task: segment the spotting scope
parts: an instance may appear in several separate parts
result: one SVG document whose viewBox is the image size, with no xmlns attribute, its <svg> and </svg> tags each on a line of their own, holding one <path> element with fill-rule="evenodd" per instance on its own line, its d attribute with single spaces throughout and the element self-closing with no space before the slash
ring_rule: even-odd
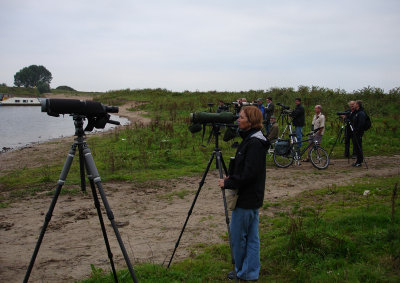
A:
<svg viewBox="0 0 400 283">
<path fill-rule="evenodd" d="M 48 115 L 57 117 L 61 114 L 73 114 L 89 116 L 96 116 L 109 113 L 118 113 L 119 110 L 118 107 L 104 105 L 99 102 L 93 101 L 80 100 L 72 99 L 41 99 L 41 112 L 47 112 Z"/>
<path fill-rule="evenodd" d="M 51 116 L 57 117 L 61 114 L 69 114 L 73 116 L 79 115 L 84 117 L 88 119 L 88 123 L 84 131 L 91 131 L 95 128 L 99 129 L 103 129 L 107 123 L 118 125 L 121 124 L 117 121 L 110 120 L 110 115 L 107 113 L 118 113 L 119 108 L 114 106 L 106 106 L 99 102 L 93 101 L 80 100 L 72 99 L 41 99 L 41 111 L 46 113 Z"/>
<path fill-rule="evenodd" d="M 190 114 L 190 121 L 195 124 L 217 123 L 224 124 L 230 124 L 234 122 L 237 118 L 233 113 L 229 112 L 214 113 L 206 112 L 196 112 Z"/>
</svg>

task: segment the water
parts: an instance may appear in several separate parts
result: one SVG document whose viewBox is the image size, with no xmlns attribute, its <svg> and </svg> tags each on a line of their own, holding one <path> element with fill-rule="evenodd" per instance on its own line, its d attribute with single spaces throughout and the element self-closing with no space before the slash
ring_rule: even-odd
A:
<svg viewBox="0 0 400 283">
<path fill-rule="evenodd" d="M 25 146 L 29 144 L 47 141 L 56 138 L 71 136 L 73 136 L 75 132 L 74 122 L 72 116 L 68 115 L 60 115 L 60 117 L 52 117 L 41 111 L 41 106 L 0 106 L 0 151 L 5 148 L 17 148 Z M 119 121 L 123 125 L 129 124 L 129 120 L 125 118 L 113 115 L 111 115 L 111 120 Z M 117 125 L 107 124 L 104 130 L 100 130 L 96 129 L 91 132 L 108 130 L 113 128 Z M 86 126 L 88 120 L 85 120 L 84 127 Z"/>
</svg>

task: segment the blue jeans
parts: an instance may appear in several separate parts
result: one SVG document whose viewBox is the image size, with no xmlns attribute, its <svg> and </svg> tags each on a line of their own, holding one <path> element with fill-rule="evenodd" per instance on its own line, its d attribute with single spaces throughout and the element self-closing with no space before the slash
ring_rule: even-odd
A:
<svg viewBox="0 0 400 283">
<path fill-rule="evenodd" d="M 257 280 L 259 276 L 260 266 L 260 244 L 258 228 L 259 220 L 258 209 L 244 209 L 236 207 L 232 212 L 230 226 L 230 230 L 232 243 L 232 247 L 235 263 L 237 277 L 243 280 Z"/>
<path fill-rule="evenodd" d="M 295 129 L 296 136 L 297 140 L 297 142 L 301 142 L 297 144 L 299 149 L 301 148 L 302 144 L 302 129 L 304 127 L 300 127 L 296 126 Z"/>
</svg>

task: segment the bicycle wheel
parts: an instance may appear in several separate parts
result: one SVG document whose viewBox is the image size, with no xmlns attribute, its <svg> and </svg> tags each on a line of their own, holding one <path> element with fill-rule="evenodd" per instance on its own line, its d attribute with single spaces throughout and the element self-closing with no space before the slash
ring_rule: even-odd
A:
<svg viewBox="0 0 400 283">
<path fill-rule="evenodd" d="M 284 155 L 280 155 L 275 152 L 273 154 L 273 160 L 277 167 L 282 168 L 286 168 L 290 166 L 293 162 L 293 157 L 290 151 L 289 153 Z"/>
<path fill-rule="evenodd" d="M 309 157 L 311 161 L 312 165 L 318 169 L 325 169 L 328 167 L 329 163 L 329 156 L 328 154 L 322 147 L 318 146 L 316 147 L 312 147 L 309 153 Z"/>
</svg>

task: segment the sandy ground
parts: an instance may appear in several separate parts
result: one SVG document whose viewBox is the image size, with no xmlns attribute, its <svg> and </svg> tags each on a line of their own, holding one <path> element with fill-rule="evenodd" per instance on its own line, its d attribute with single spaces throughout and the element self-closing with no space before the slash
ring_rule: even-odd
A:
<svg viewBox="0 0 400 283">
<path fill-rule="evenodd" d="M 108 182 L 103 184 L 109 204 L 119 225 L 119 230 L 133 266 L 141 262 L 147 262 L 167 265 L 182 227 L 199 186 L 201 175 L 193 177 L 187 177 L 166 181 L 151 181 L 143 183 L 121 182 Z M 73 282 L 89 276 L 91 272 L 90 264 L 110 271 L 110 265 L 92 196 L 90 192 L 86 195 L 60 195 L 30 277 L 30 282 Z M 19 282 L 23 279 L 52 198 L 44 193 L 31 197 L 27 197 L 14 202 L 8 207 L 0 210 L 0 282 Z M 362 176 L 400 176 L 400 155 L 388 157 L 373 157 L 367 158 L 368 169 L 351 167 L 347 160 L 334 160 L 327 170 L 319 171 L 315 169 L 308 163 L 284 169 L 273 167 L 267 167 L 267 175 L 265 201 L 272 202 L 296 195 L 303 191 L 316 189 L 334 185 L 348 184 Z M 196 245 L 201 244 L 221 243 L 225 241 L 222 236 L 226 234 L 227 228 L 225 221 L 221 191 L 217 185 L 218 174 L 216 170 L 210 171 L 202 188 L 173 261 L 183 260 L 196 252 Z M 63 138 L 57 144 L 49 143 L 37 145 L 11 152 L 0 154 L 0 174 L 4 174 L 8 169 L 39 166 L 64 160 L 72 138 Z M 117 268 L 125 268 L 126 264 L 113 231 L 102 206 L 103 215 L 112 251 Z M 120 115 L 128 117 L 132 121 L 148 123 L 148 119 L 143 118 L 137 113 L 126 110 L 132 105 L 124 105 L 120 110 Z M 265 210 L 260 210 L 260 214 L 270 216 L 278 211 L 271 207 Z M 67 182 L 64 188 L 70 188 Z"/>
</svg>

